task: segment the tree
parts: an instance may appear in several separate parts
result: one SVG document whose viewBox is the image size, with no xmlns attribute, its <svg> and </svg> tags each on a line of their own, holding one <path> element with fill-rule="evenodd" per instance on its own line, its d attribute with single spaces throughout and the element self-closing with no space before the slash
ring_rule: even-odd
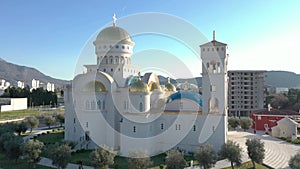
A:
<svg viewBox="0 0 300 169">
<path fill-rule="evenodd" d="M 240 124 L 242 129 L 244 129 L 244 131 L 248 130 L 248 128 L 249 130 L 252 124 L 252 119 L 248 118 L 243 118 L 241 119 L 240 120 Z"/>
<path fill-rule="evenodd" d="M 39 120 L 34 116 L 30 116 L 32 117 L 28 117 L 27 116 L 26 121 L 30 128 L 30 131 L 31 133 L 33 128 L 37 128 L 39 124 Z"/>
<path fill-rule="evenodd" d="M 228 118 L 228 123 L 233 129 L 237 129 L 235 128 L 239 126 L 237 125 L 241 124 L 239 123 L 239 119 L 235 118 Z"/>
<path fill-rule="evenodd" d="M 95 169 L 106 169 L 110 166 L 108 165 L 113 165 L 114 163 L 115 152 L 110 148 L 106 146 L 102 146 L 95 149 L 90 155 L 91 161 Z"/>
<path fill-rule="evenodd" d="M 182 153 L 176 150 L 171 150 L 167 152 L 166 161 L 166 167 L 167 165 L 166 169 L 182 169 L 186 167 L 187 163 L 184 158 Z"/>
<path fill-rule="evenodd" d="M 264 143 L 257 139 L 247 139 L 246 144 L 249 158 L 251 159 L 254 169 L 256 166 L 255 167 L 255 162 L 260 164 L 262 163 L 265 156 L 265 154 Z"/>
<path fill-rule="evenodd" d="M 271 106 L 278 109 L 285 109 L 288 105 L 289 101 L 288 97 L 282 94 L 277 94 L 272 96 L 274 97 L 271 100 Z"/>
<path fill-rule="evenodd" d="M 7 158 L 11 160 L 15 160 L 17 161 L 22 153 L 21 148 L 22 142 L 23 144 L 23 139 L 19 137 L 15 136 L 13 137 L 12 137 L 8 140 L 4 142 L 4 147 L 6 154 Z"/>
<path fill-rule="evenodd" d="M 23 151 L 25 159 L 27 159 L 28 162 L 33 164 L 33 168 L 36 168 L 36 163 L 39 162 L 40 158 L 40 155 L 42 151 L 42 149 L 44 146 L 43 142 L 41 142 L 37 140 L 30 140 L 26 142 L 23 146 Z"/>
<path fill-rule="evenodd" d="M 21 134 L 21 133 L 25 133 L 26 132 L 28 128 L 26 122 L 24 121 L 20 122 L 15 124 L 15 132 L 18 133 L 19 137 Z"/>
<path fill-rule="evenodd" d="M 289 166 L 293 169 L 300 169 L 300 153 L 297 153 L 297 154 L 291 157 L 289 161 Z"/>
<path fill-rule="evenodd" d="M 60 145 L 56 144 L 55 145 L 52 150 L 51 154 L 52 164 L 58 167 L 58 169 L 65 168 L 66 168 L 67 164 L 68 164 L 69 160 L 71 157 L 71 147 L 69 145 L 65 144 Z"/>
<path fill-rule="evenodd" d="M 48 116 L 49 117 L 44 117 L 44 121 L 45 123 L 48 127 L 50 130 L 51 125 L 55 124 L 56 121 L 54 117 Z"/>
<path fill-rule="evenodd" d="M 147 153 L 144 151 L 134 151 L 129 153 L 128 164 L 130 169 L 147 169 L 152 165 L 152 161 L 151 160 Z"/>
<path fill-rule="evenodd" d="M 220 155 L 222 158 L 226 158 L 227 160 L 231 162 L 231 168 L 234 169 L 234 163 L 239 166 L 240 165 L 242 161 L 241 160 L 241 154 L 242 150 L 239 145 L 237 143 L 230 140 L 228 140 L 227 143 L 223 144 L 220 151 Z"/>
<path fill-rule="evenodd" d="M 217 160 L 217 156 L 214 150 L 213 149 L 212 145 L 208 144 L 204 145 L 200 145 L 200 146 L 196 151 L 194 155 L 195 158 L 204 169 L 208 169 L 213 167 L 216 164 Z"/>
<path fill-rule="evenodd" d="M 5 142 L 6 142 L 13 139 L 14 136 L 15 138 L 15 136 L 12 132 L 8 132 L 6 133 L 2 133 L 0 137 L 0 150 L 3 152 L 5 152 Z"/>
<path fill-rule="evenodd" d="M 61 128 L 63 123 L 64 125 L 65 119 L 64 114 L 58 114 L 56 117 L 58 121 L 58 123 L 59 121 Z"/>
</svg>

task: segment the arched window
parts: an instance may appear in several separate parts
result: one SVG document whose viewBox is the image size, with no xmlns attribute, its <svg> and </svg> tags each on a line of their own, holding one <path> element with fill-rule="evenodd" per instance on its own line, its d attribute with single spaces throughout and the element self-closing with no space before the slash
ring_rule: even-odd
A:
<svg viewBox="0 0 300 169">
<path fill-rule="evenodd" d="M 139 106 L 139 111 L 142 112 L 143 112 L 143 104 L 141 102 Z"/>
<path fill-rule="evenodd" d="M 115 56 L 115 63 L 118 64 L 119 64 L 119 57 L 117 56 Z"/>
<path fill-rule="evenodd" d="M 133 126 L 133 132 L 136 132 L 136 126 Z"/>
<path fill-rule="evenodd" d="M 110 58 L 110 64 L 113 64 L 113 57 L 112 56 L 108 57 Z"/>
<path fill-rule="evenodd" d="M 96 109 L 96 104 L 94 100 L 91 102 L 91 109 L 94 110 Z"/>
<path fill-rule="evenodd" d="M 86 110 L 89 110 L 90 109 L 89 102 L 90 101 L 86 100 L 85 105 Z"/>
<path fill-rule="evenodd" d="M 221 71 L 220 63 L 218 61 L 217 66 L 217 73 L 220 73 Z"/>
<path fill-rule="evenodd" d="M 211 113 L 215 113 L 219 112 L 218 103 L 218 99 L 214 97 L 213 97 L 209 99 L 209 112 Z"/>
<path fill-rule="evenodd" d="M 99 99 L 97 102 L 97 106 L 100 111 L 101 109 L 101 101 Z"/>
<path fill-rule="evenodd" d="M 105 100 L 103 100 L 102 104 L 103 102 L 103 106 L 102 107 L 104 111 L 105 107 Z"/>
</svg>

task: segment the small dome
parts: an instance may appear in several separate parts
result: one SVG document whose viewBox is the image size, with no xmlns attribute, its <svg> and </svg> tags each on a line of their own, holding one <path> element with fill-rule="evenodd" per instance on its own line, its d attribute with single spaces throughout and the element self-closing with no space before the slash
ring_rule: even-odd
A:
<svg viewBox="0 0 300 169">
<path fill-rule="evenodd" d="M 191 100 L 197 103 L 202 107 L 202 95 L 201 95 L 198 93 L 190 91 L 180 91 L 182 92 L 177 92 L 173 94 L 168 97 L 167 102 L 168 103 L 172 102 L 173 100 L 180 99 L 184 99 L 182 98 L 186 99 Z"/>
<path fill-rule="evenodd" d="M 131 84 L 130 88 L 129 89 L 130 92 L 149 92 L 149 88 L 147 84 L 141 81 L 141 79 L 138 79 L 138 80 Z"/>
<path fill-rule="evenodd" d="M 124 43 L 131 44 L 133 43 L 130 36 L 127 31 L 122 28 L 115 26 L 111 26 L 106 28 L 101 31 L 100 32 L 97 36 L 96 41 L 103 42 L 112 41 L 118 43 Z"/>
<path fill-rule="evenodd" d="M 165 88 L 165 91 L 173 92 L 176 91 L 176 87 L 172 84 L 170 83 L 168 83 L 166 84 L 164 90 Z"/>
<path fill-rule="evenodd" d="M 161 87 L 159 87 L 161 86 L 154 82 L 149 85 L 150 87 L 149 86 L 150 90 L 151 91 L 162 91 Z"/>
</svg>

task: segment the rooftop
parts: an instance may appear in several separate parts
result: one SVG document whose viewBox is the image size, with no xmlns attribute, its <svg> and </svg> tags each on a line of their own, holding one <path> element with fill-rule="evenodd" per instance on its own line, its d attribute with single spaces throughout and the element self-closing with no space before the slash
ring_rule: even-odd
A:
<svg viewBox="0 0 300 169">
<path fill-rule="evenodd" d="M 252 111 L 253 114 L 258 115 L 299 115 L 300 117 L 300 113 L 292 110 L 282 110 L 274 109 L 270 109 L 270 111 L 267 110 L 269 109 L 262 109 L 258 110 Z"/>
</svg>

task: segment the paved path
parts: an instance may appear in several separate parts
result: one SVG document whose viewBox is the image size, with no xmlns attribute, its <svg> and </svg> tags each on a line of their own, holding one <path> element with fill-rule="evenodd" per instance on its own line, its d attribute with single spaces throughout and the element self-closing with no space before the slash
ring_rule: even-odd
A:
<svg viewBox="0 0 300 169">
<path fill-rule="evenodd" d="M 264 132 L 258 131 L 257 134 L 253 134 L 252 130 L 247 131 L 249 132 L 237 131 L 232 131 L 228 132 L 228 139 L 236 142 L 239 143 L 243 150 L 242 155 L 242 161 L 245 162 L 250 160 L 248 157 L 247 152 L 247 148 L 245 144 L 246 140 L 249 138 L 256 138 L 261 140 L 261 141 L 265 143 L 265 158 L 263 161 L 263 163 L 273 168 L 278 169 L 290 169 L 288 165 L 288 162 L 291 156 L 295 155 L 296 153 L 300 153 L 300 145 L 296 145 L 288 143 L 279 139 L 272 137 L 268 135 L 264 135 Z M 218 169 L 228 167 L 230 166 L 230 162 L 226 160 L 222 160 L 217 162 L 214 168 L 214 169 Z M 196 166 L 195 165 L 194 169 L 200 169 L 200 167 Z M 190 167 L 185 168 L 190 169 Z"/>
<path fill-rule="evenodd" d="M 259 131 L 256 135 L 250 132 L 244 132 L 238 131 L 240 132 L 229 132 L 228 135 L 228 139 L 230 139 L 239 143 L 242 148 L 243 146 L 244 152 L 245 153 L 247 153 L 246 147 L 245 143 L 247 138 L 254 138 L 261 139 L 261 141 L 265 143 L 265 158 L 263 161 L 263 163 L 273 168 L 280 169 L 289 169 L 288 162 L 291 156 L 295 155 L 296 153 L 300 152 L 300 145 L 296 145 L 288 143 L 279 139 L 272 137 L 268 135 L 264 135 L 264 132 Z"/>
<path fill-rule="evenodd" d="M 47 158 L 42 157 L 39 163 L 37 164 L 41 165 L 54 168 L 58 168 L 52 165 L 52 160 Z M 66 168 L 67 169 L 78 169 L 79 166 L 76 164 L 69 163 Z M 93 169 L 93 167 L 87 166 L 83 166 L 84 169 Z"/>
</svg>

